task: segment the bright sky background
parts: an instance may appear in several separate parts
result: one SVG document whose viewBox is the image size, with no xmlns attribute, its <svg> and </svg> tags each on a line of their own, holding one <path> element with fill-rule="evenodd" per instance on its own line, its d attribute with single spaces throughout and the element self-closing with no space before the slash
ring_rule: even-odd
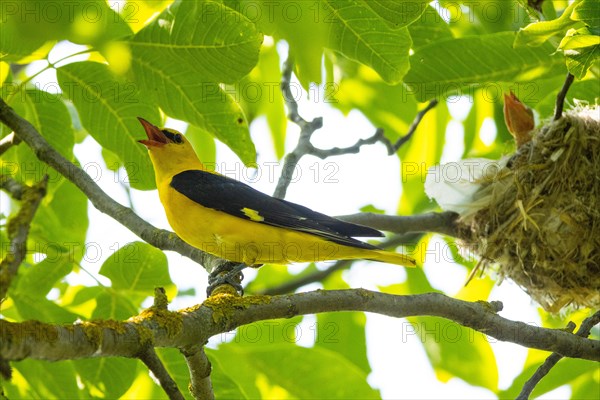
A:
<svg viewBox="0 0 600 400">
<path fill-rule="evenodd" d="M 300 178 L 290 186 L 286 199 L 331 215 L 354 213 L 362 206 L 372 204 L 390 214 L 395 214 L 400 193 L 400 168 L 398 157 L 388 157 L 384 145 L 364 146 L 360 153 L 322 160 L 307 155 L 299 164 Z M 380 390 L 383 398 L 415 398 L 465 399 L 495 398 L 494 394 L 483 389 L 471 387 L 459 379 L 452 379 L 446 384 L 437 380 L 417 336 L 407 334 L 407 321 L 369 314 L 367 318 L 368 355 L 373 369 L 368 382 Z M 350 146 L 359 139 L 371 136 L 376 129 L 359 112 L 352 112 L 348 117 L 324 103 L 302 97 L 299 101 L 301 114 L 306 120 L 321 115 L 324 119 L 324 127 L 315 133 L 313 143 L 322 148 Z M 86 242 L 92 244 L 81 266 L 103 284 L 109 284 L 108 280 L 98 274 L 99 266 L 118 248 L 139 238 L 111 218 L 98 211 L 89 203 L 90 228 Z M 170 229 L 156 191 L 142 192 L 127 188 L 124 170 L 117 174 L 105 169 L 105 173 L 97 182 L 109 195 L 122 204 L 129 206 L 128 190 L 135 210 L 140 216 L 159 228 Z M 169 308 L 178 310 L 204 301 L 208 275 L 200 266 L 175 253 L 167 252 L 171 277 L 181 292 L 194 287 L 197 296 L 175 298 Z M 504 302 L 503 317 L 528 323 L 541 324 L 537 309 L 528 296 L 512 282 L 506 281 L 493 289 L 490 299 Z M 379 290 L 377 286 L 403 282 L 405 274 L 401 267 L 378 263 L 358 262 L 344 274 L 351 286 Z M 507 343 L 492 343 L 498 363 L 501 388 L 507 388 L 522 368 L 528 349 Z M 461 289 L 467 274 L 463 267 L 445 262 L 426 262 L 424 268 L 433 286 L 451 295 Z M 251 125 L 252 136 L 258 150 L 258 164 L 276 162 L 265 120 L 260 118 Z M 449 125 L 446 133 L 447 143 L 443 157 L 444 161 L 457 161 L 462 151 L 462 125 L 456 122 Z M 82 164 L 95 163 L 104 167 L 100 146 L 89 136 L 84 142 L 75 147 L 75 155 Z M 242 171 L 243 166 L 239 160 L 225 145 L 217 144 L 217 165 L 226 165 L 229 171 Z M 269 177 L 265 168 L 262 177 L 250 185 L 268 194 L 273 193 L 278 176 Z M 303 332 L 311 332 L 300 339 L 300 344 L 310 347 L 315 317 L 307 316 L 301 327 Z M 95 285 L 96 281 L 84 272 L 67 276 L 71 284 Z M 298 138 L 299 129 L 291 122 L 288 128 L 286 151 L 293 149 Z M 450 108 L 453 117 L 460 120 L 466 115 L 469 105 L 467 100 Z M 562 387 L 539 398 L 544 399 L 569 398 L 571 389 Z M 42 74 L 34 82 L 45 88 L 47 83 L 57 81 L 52 69 Z M 53 59 L 77 51 L 75 46 L 57 46 Z M 490 141 L 495 136 L 493 124 L 486 124 L 481 133 L 483 140 Z M 336 183 L 325 182 L 325 177 L 334 167 Z M 181 128 L 181 122 L 168 121 L 167 126 Z M 7 205 L 6 195 L 1 193 L 0 204 Z M 245 171 L 237 179 L 252 175 L 252 171 Z M 321 286 L 314 284 L 302 290 L 311 290 Z M 246 280 L 251 279 L 254 271 L 247 271 Z M 214 338 L 210 345 L 215 345 L 220 338 Z M 31 65 L 29 69 L 38 69 L 40 65 Z M 319 171 L 319 179 L 315 179 L 315 171 Z M 144 134 L 140 125 L 139 137 Z M 420 136 L 428 132 L 416 131 Z M 7 212 L 4 205 L 0 211 Z"/>
</svg>

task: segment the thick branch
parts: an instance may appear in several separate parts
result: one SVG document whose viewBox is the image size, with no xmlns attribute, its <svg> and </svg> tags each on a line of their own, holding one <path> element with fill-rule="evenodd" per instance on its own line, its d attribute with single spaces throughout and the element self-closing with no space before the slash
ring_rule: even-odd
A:
<svg viewBox="0 0 600 400">
<path fill-rule="evenodd" d="M 48 180 L 47 174 L 41 181 L 31 187 L 24 185 L 19 185 L 16 181 L 9 179 L 1 179 L 2 187 L 12 189 L 11 193 L 22 201 L 21 207 L 18 213 L 9 219 L 8 224 L 8 237 L 10 245 L 7 253 L 0 263 L 0 301 L 5 297 L 14 276 L 16 276 L 19 267 L 26 256 L 27 252 L 26 245 L 31 223 L 40 204 L 46 193 L 46 189 Z"/>
<path fill-rule="evenodd" d="M 148 346 L 139 356 L 140 360 L 145 364 L 152 373 L 168 396 L 172 400 L 184 400 L 185 398 L 179 389 L 176 383 L 170 375 L 156 353 L 153 347 Z"/>
<path fill-rule="evenodd" d="M 215 258 L 191 246 L 184 242 L 172 232 L 158 229 L 141 218 L 130 209 L 116 202 L 104 192 L 100 188 L 84 171 L 67 160 L 53 148 L 49 144 L 28 121 L 18 115 L 0 98 L 0 120 L 15 132 L 17 137 L 28 144 L 39 159 L 56 170 L 76 185 L 90 200 L 95 207 L 100 211 L 107 214 L 125 226 L 142 239 L 160 249 L 175 251 L 201 264 L 209 271 L 214 267 Z"/>
<path fill-rule="evenodd" d="M 545 361 L 528 381 L 524 385 L 521 392 L 517 398 L 517 400 L 527 400 L 536 386 L 544 376 L 546 376 L 551 369 L 564 357 L 557 353 L 552 353 Z M 584 320 L 576 334 L 578 337 L 588 338 L 592 328 L 600 322 L 600 311 L 597 312 Z M 574 326 L 572 322 L 570 324 Z"/>
<path fill-rule="evenodd" d="M 377 229 L 401 234 L 419 232 L 430 232 L 439 233 L 454 237 L 459 237 L 460 233 L 456 223 L 459 214 L 452 212 L 442 212 L 440 213 L 430 213 L 411 216 L 402 216 L 388 215 L 369 213 L 361 213 L 349 215 L 336 216 L 338 219 L 371 227 Z"/>
<path fill-rule="evenodd" d="M 148 309 L 138 316 L 124 322 L 108 321 L 93 321 L 64 326 L 33 322 L 14 323 L 0 320 L 0 358 L 6 360 L 36 359 L 57 360 L 104 356 L 136 357 L 147 345 L 147 335 L 151 336 L 155 346 L 164 347 L 189 348 L 206 341 L 213 336 L 253 322 L 325 312 L 342 311 L 358 311 L 371 312 L 398 318 L 421 315 L 443 317 L 502 341 L 512 342 L 523 346 L 557 353 L 569 357 L 600 361 L 600 345 L 598 341 L 580 337 L 564 331 L 531 326 L 521 322 L 508 320 L 494 313 L 502 307 L 498 303 L 470 302 L 454 299 L 438 293 L 405 296 L 386 294 L 360 289 L 334 291 L 315 291 L 306 293 L 272 297 L 266 296 L 213 296 L 199 306 L 174 312 L 164 310 Z"/>
</svg>

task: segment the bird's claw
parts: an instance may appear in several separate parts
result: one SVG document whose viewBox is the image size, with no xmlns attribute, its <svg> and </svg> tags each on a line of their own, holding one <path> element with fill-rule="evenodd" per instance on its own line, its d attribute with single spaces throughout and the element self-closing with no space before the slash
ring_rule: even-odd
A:
<svg viewBox="0 0 600 400">
<path fill-rule="evenodd" d="M 210 297 L 213 291 L 219 286 L 226 284 L 232 286 L 242 297 L 244 293 L 243 285 L 242 287 L 241 283 L 244 277 L 243 273 L 241 272 L 245 265 L 241 264 L 228 271 L 223 268 L 218 268 L 209 275 L 208 282 L 209 284 L 207 288 L 207 297 Z"/>
</svg>

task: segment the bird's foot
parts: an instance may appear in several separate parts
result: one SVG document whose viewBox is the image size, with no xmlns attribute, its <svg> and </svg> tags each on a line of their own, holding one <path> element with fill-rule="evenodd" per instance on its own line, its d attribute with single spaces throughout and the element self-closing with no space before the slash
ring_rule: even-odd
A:
<svg viewBox="0 0 600 400">
<path fill-rule="evenodd" d="M 218 286 L 225 285 L 231 285 L 239 294 L 243 296 L 244 292 L 243 286 L 241 284 L 244 277 L 242 271 L 248 266 L 242 263 L 238 264 L 234 264 L 233 268 L 231 267 L 231 263 L 226 263 L 219 266 L 209 275 L 208 282 L 209 284 L 207 288 L 207 297 L 210 297 L 213 292 Z"/>
</svg>

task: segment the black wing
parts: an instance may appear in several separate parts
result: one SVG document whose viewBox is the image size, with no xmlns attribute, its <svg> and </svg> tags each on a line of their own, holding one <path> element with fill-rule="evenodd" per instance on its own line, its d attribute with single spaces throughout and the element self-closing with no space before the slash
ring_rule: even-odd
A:
<svg viewBox="0 0 600 400">
<path fill-rule="evenodd" d="M 342 221 L 291 202 L 266 195 L 239 181 L 220 175 L 200 170 L 188 170 L 174 176 L 170 184 L 175 190 L 197 203 L 205 207 L 221 211 L 240 218 L 279 227 L 300 231 L 318 236 L 339 244 L 362 248 L 375 249 L 376 247 L 352 238 L 351 236 L 384 236 L 380 231 L 364 226 Z"/>
</svg>

